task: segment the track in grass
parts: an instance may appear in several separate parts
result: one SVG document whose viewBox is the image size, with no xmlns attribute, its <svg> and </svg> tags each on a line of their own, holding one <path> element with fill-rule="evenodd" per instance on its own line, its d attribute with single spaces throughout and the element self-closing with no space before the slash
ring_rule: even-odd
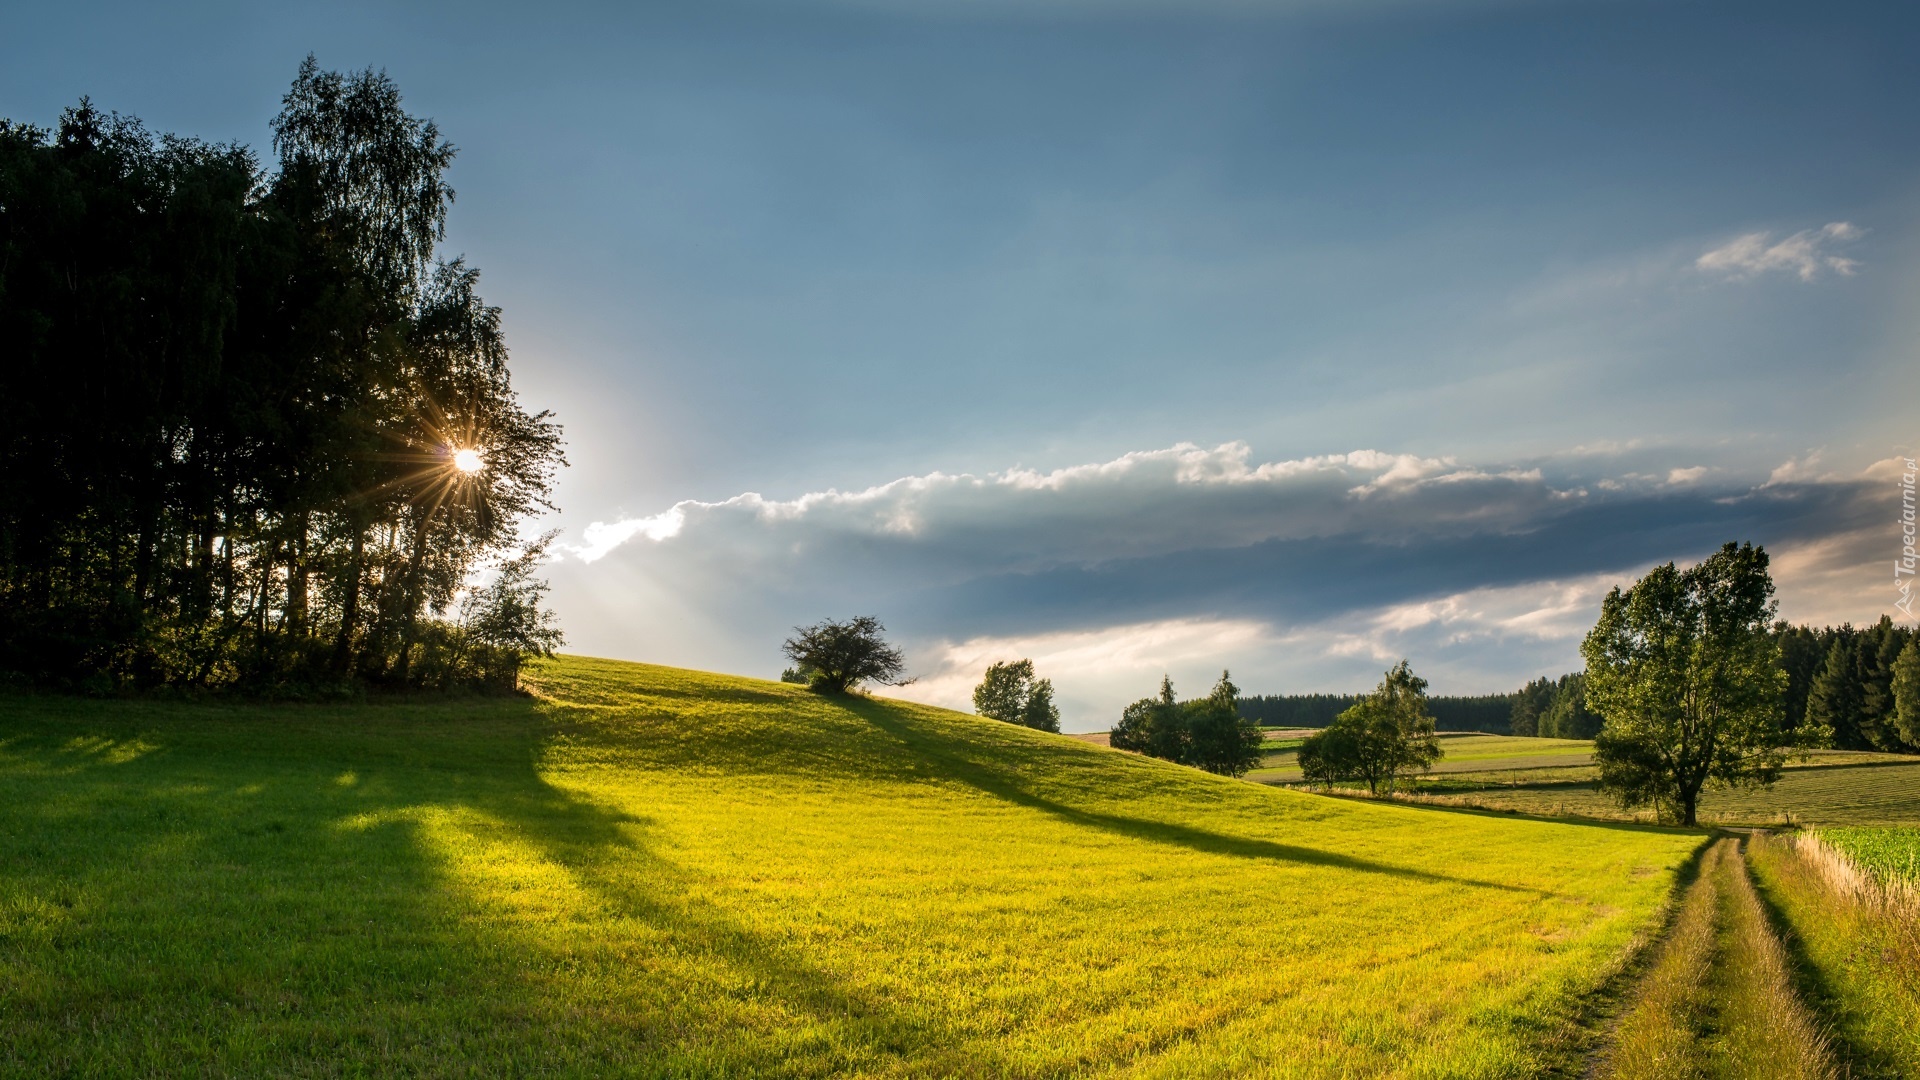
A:
<svg viewBox="0 0 1920 1080">
<path fill-rule="evenodd" d="M 1617 1022 L 1596 1073 L 1614 1080 L 1813 1080 L 1839 1076 L 1827 1039 L 1795 991 L 1791 964 L 1748 874 L 1741 839 L 1727 838 L 1716 841 L 1702 859 L 1699 876 L 1684 894 L 1678 914 L 1635 998 Z"/>
<path fill-rule="evenodd" d="M 1585 993 L 1609 977 L 1666 897 L 1698 834 L 1632 826 L 1512 820 L 1279 792 L 1008 725 L 898 701 L 824 699 L 794 686 L 570 657 L 541 673 L 544 699 L 325 707 L 218 706 L 0 697 L 0 1075 L 957 1075 L 1330 1076 L 1533 1075 L 1570 1053 L 1570 1017 Z"/>
</svg>

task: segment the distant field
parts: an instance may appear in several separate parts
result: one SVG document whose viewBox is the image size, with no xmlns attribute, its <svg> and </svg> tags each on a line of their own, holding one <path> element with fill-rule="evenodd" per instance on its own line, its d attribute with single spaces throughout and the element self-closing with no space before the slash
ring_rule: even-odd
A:
<svg viewBox="0 0 1920 1080">
<path fill-rule="evenodd" d="M 1588 741 L 1442 733 L 1439 738 L 1447 756 L 1412 789 L 1487 808 L 1553 816 L 1570 815 L 1598 818 L 1651 820 L 1651 810 L 1628 815 L 1598 789 Z M 1703 821 L 1731 824 L 1767 824 L 1787 821 L 1825 825 L 1920 825 L 1920 757 L 1852 751 L 1816 751 L 1809 760 L 1792 762 L 1782 779 L 1771 790 L 1750 792 L 1710 791 L 1703 796 L 1700 811 Z M 1297 784 L 1302 779 L 1292 750 L 1269 753 L 1265 767 L 1249 774 L 1249 779 L 1272 784 Z"/>
<path fill-rule="evenodd" d="M 630 664 L 564 658 L 538 675 L 545 699 L 330 707 L 254 707 L 0 697 L 0 1073 L 15 1075 L 243 1075 L 1072 1076 L 1529 1076 L 1570 1059 L 1584 1043 L 1572 1015 L 1647 926 L 1702 834 L 1636 826 L 1544 821 L 1326 798 L 1251 785 L 986 720 L 899 701 L 829 701 L 793 686 Z"/>
</svg>

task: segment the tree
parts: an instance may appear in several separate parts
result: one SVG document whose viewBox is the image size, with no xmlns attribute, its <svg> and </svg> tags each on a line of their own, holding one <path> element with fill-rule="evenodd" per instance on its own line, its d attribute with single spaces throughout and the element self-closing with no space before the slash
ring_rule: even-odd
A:
<svg viewBox="0 0 1920 1080">
<path fill-rule="evenodd" d="M 468 681 L 466 634 L 448 612 L 472 571 L 519 547 L 518 522 L 547 508 L 553 474 L 564 462 L 552 416 L 523 409 L 510 382 L 500 312 L 478 296 L 478 271 L 437 254 L 453 195 L 445 180 L 453 153 L 430 121 L 407 114 L 395 83 L 381 72 L 325 73 L 308 57 L 273 123 L 277 168 L 266 174 L 251 150 L 149 132 L 134 119 L 99 111 L 84 99 L 50 132 L 0 120 L 0 401 L 34 402 L 0 431 L 0 664 L 38 683 L 106 689 L 331 689 L 350 682 L 437 688 Z"/>
<path fill-rule="evenodd" d="M 901 687 L 913 680 L 901 677 L 906 667 L 903 653 L 883 640 L 884 627 L 874 616 L 859 616 L 846 621 L 826 620 L 808 627 L 795 627 L 795 636 L 784 641 L 783 651 L 799 670 L 810 672 L 810 686 L 815 690 L 831 693 L 849 693 L 864 681 Z"/>
<path fill-rule="evenodd" d="M 1510 735 L 1530 737 L 1540 735 L 1539 719 L 1549 706 L 1553 691 L 1553 682 L 1542 676 L 1529 682 L 1514 696 L 1510 717 Z"/>
<path fill-rule="evenodd" d="M 1910 746 L 1920 747 L 1920 637 L 1910 638 L 1893 665 L 1892 678 L 1892 695 L 1895 707 L 1895 722 L 1901 737 Z"/>
<path fill-rule="evenodd" d="M 532 575 L 544 561 L 549 546 L 559 533 L 547 532 L 520 554 L 504 562 L 489 585 L 470 594 L 462 608 L 460 624 L 468 646 L 479 654 L 473 669 L 486 681 L 507 689 L 517 688 L 519 673 L 526 660 L 535 657 L 551 658 L 565 640 L 554 613 L 541 607 L 550 585 Z"/>
<path fill-rule="evenodd" d="M 1035 679 L 1020 721 L 1025 726 L 1038 730 L 1056 733 L 1060 731 L 1060 715 L 1053 699 L 1053 688 L 1050 679 Z"/>
<path fill-rule="evenodd" d="M 1769 624 L 1777 606 L 1764 548 L 1727 543 L 1712 557 L 1683 572 L 1670 563 L 1656 568 L 1626 591 L 1614 588 L 1604 600 L 1600 618 L 1581 646 L 1586 665 L 1585 695 L 1588 705 L 1604 719 L 1595 743 L 1601 786 L 1628 808 L 1650 804 L 1689 827 L 1695 824 L 1698 797 L 1707 783 L 1736 787 L 1768 786 L 1778 777 L 1790 737 L 1783 726 L 1786 677 Z M 1799 736 L 1818 735 L 1808 723 Z"/>
<path fill-rule="evenodd" d="M 991 665 L 973 695 L 976 712 L 983 716 L 1051 732 L 1059 732 L 1059 713 L 1053 702 L 1053 689 L 1050 680 L 1035 678 L 1032 660 L 1023 659 L 1015 662 L 997 662 Z"/>
<path fill-rule="evenodd" d="M 1803 723 L 1819 729 L 1830 731 L 1835 745 L 1850 749 L 1863 749 L 1871 746 L 1860 723 L 1864 693 L 1864 678 L 1860 669 L 1857 636 L 1849 624 L 1835 633 L 1822 662 L 1809 684 Z"/>
<path fill-rule="evenodd" d="M 1182 762 L 1187 759 L 1190 737 L 1185 715 L 1176 698 L 1169 677 L 1164 676 L 1158 697 L 1142 699 L 1125 707 L 1121 720 L 1111 731 L 1110 746 L 1174 762 Z"/>
<path fill-rule="evenodd" d="M 1186 762 L 1210 772 L 1238 777 L 1260 764 L 1264 738 L 1258 726 L 1240 715 L 1238 704 L 1239 692 L 1224 669 L 1208 698 L 1185 705 L 1188 740 Z"/>
<path fill-rule="evenodd" d="M 1415 675 L 1405 659 L 1389 669 L 1375 691 L 1336 717 L 1329 727 L 1304 741 L 1298 757 L 1306 781 L 1325 785 L 1350 780 L 1365 781 L 1371 793 L 1392 792 L 1401 776 L 1430 768 L 1443 754 L 1434 735 L 1434 721 L 1425 709 L 1427 681 Z"/>
<path fill-rule="evenodd" d="M 1561 677 L 1553 686 L 1549 703 L 1539 717 L 1537 735 L 1544 737 L 1585 740 L 1594 738 L 1600 727 L 1600 719 L 1588 710 L 1585 703 L 1585 676 L 1579 672 Z"/>
<path fill-rule="evenodd" d="M 981 715 L 1046 731 L 1059 732 L 1059 714 L 1053 702 L 1053 689 L 1050 680 L 1036 678 L 1031 660 L 1023 659 L 1015 662 L 997 662 L 988 668 L 982 682 L 975 690 L 973 697 L 977 712 Z"/>
</svg>

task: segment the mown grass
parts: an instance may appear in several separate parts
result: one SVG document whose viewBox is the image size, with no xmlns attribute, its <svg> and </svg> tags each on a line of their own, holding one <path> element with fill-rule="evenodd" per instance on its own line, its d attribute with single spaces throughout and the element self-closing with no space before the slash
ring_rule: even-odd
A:
<svg viewBox="0 0 1920 1080">
<path fill-rule="evenodd" d="M 1909 887 L 1875 881 L 1833 848 L 1804 836 L 1779 838 L 1760 835 L 1750 845 L 1751 863 L 1762 894 L 1785 930 L 1799 962 L 1802 989 L 1833 1032 L 1856 1077 L 1908 1078 L 1920 1075 L 1920 895 Z"/>
<path fill-rule="evenodd" d="M 1746 870 L 1738 839 L 1720 839 L 1709 849 L 1634 1003 L 1620 1019 L 1605 1055 L 1604 1075 L 1622 1080 L 1678 1080 L 1695 1077 L 1731 1080 L 1812 1080 L 1836 1076 L 1837 1070 L 1823 1033 L 1795 992 L 1790 959 L 1775 935 Z"/>
<path fill-rule="evenodd" d="M 909 702 L 822 699 L 794 686 L 570 657 L 538 674 L 542 699 L 345 706 L 170 705 L 35 698 L 0 699 L 0 1045 L 0 1071 L 12 1075 L 292 1075 L 1019 1076 L 1529 1076 L 1569 1058 L 1580 997 L 1613 972 L 1662 900 L 1699 834 L 1629 826 L 1513 820 L 1276 791 Z"/>
</svg>

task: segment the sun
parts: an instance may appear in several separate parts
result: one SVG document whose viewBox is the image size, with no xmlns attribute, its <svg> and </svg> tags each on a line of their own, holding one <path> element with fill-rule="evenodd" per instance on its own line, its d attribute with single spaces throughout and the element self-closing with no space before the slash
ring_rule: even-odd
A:
<svg viewBox="0 0 1920 1080">
<path fill-rule="evenodd" d="M 455 468 L 466 474 L 476 474 L 485 467 L 485 460 L 480 451 L 470 448 L 456 450 L 452 456 L 452 462 Z"/>
</svg>

